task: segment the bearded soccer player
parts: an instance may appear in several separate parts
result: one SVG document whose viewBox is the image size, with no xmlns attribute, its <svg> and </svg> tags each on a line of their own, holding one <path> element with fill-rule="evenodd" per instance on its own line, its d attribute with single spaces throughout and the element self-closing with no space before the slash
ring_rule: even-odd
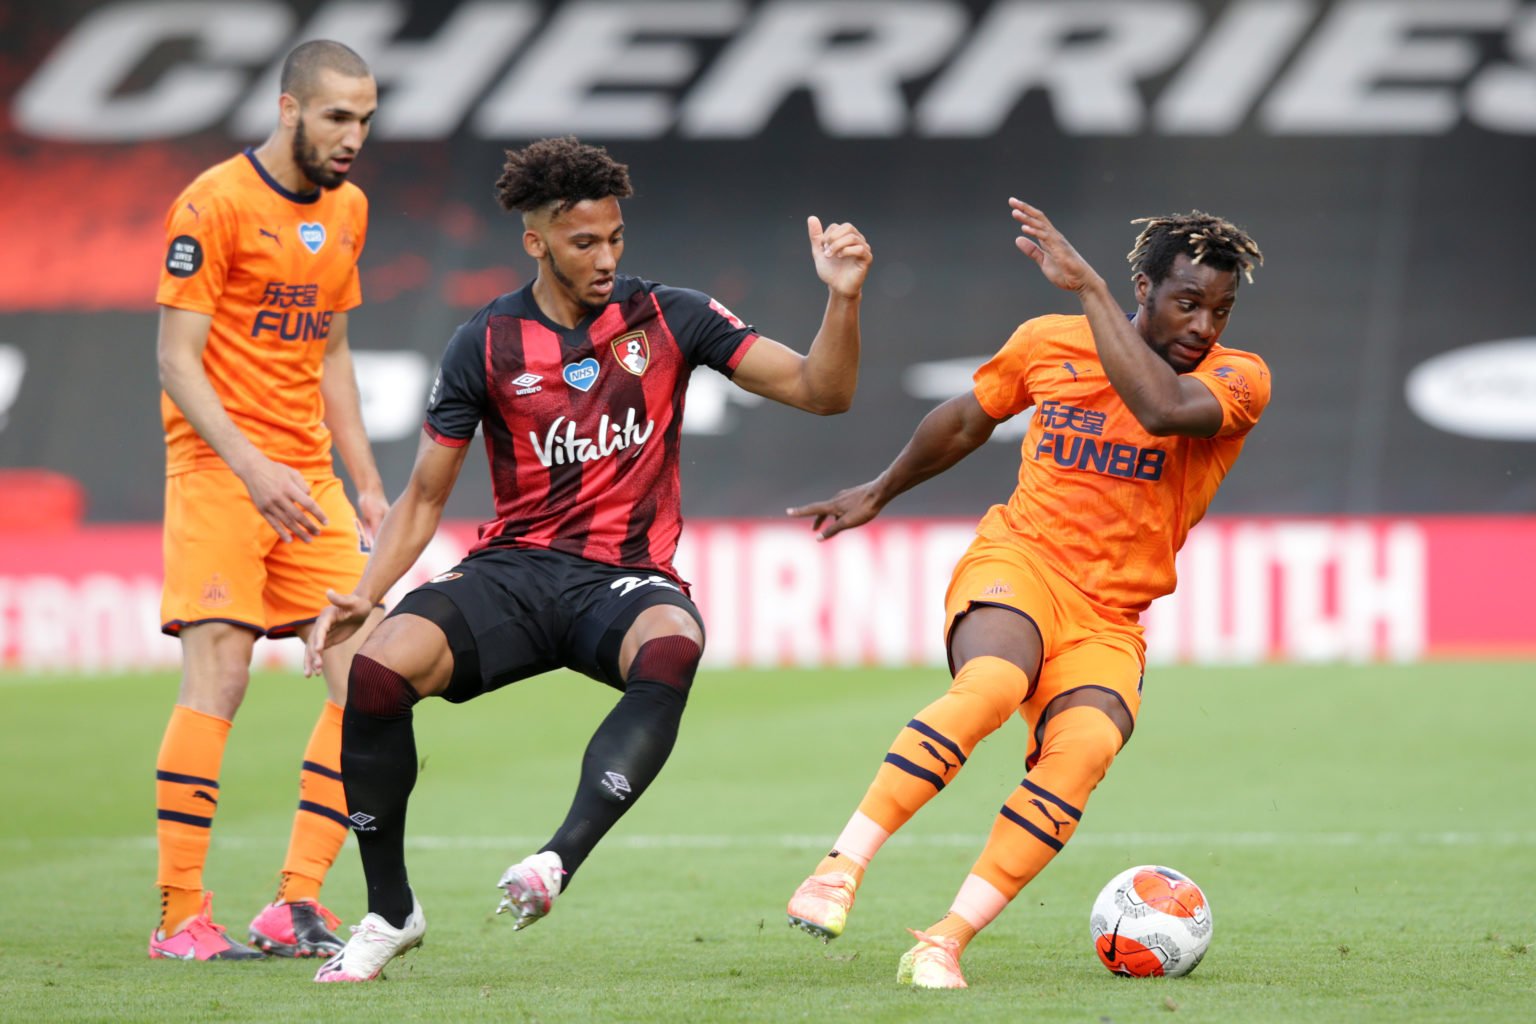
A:
<svg viewBox="0 0 1536 1024">
<path fill-rule="evenodd" d="M 872 252 L 854 226 L 807 219 L 811 256 L 829 295 L 822 323 L 805 356 L 757 332 L 708 295 L 619 274 L 625 227 L 619 200 L 632 194 L 628 170 L 602 150 L 568 137 L 542 140 L 510 153 L 496 189 L 503 208 L 522 213 L 522 245 L 539 267 L 531 284 L 495 299 L 455 332 L 442 359 L 411 480 L 388 516 L 360 583 L 321 614 L 308 646 L 310 659 L 350 633 L 419 556 L 432 537 L 478 427 L 484 429 L 496 512 L 466 560 L 406 595 L 353 658 L 343 735 L 343 775 L 367 883 L 369 912 L 343 950 L 319 969 L 317 982 L 372 981 L 391 959 L 420 943 L 427 924 L 407 876 L 403 846 L 407 801 L 418 773 L 411 709 L 423 696 L 461 703 L 522 679 L 565 666 L 623 692 L 587 745 L 569 815 L 542 849 L 510 866 L 496 884 L 518 930 L 545 916 L 597 844 L 657 777 L 673 746 L 704 643 L 703 621 L 671 562 L 680 532 L 679 453 L 684 395 L 694 367 L 707 366 L 748 391 L 818 415 L 845 412 L 854 395 L 860 344 L 858 308 Z"/>
<path fill-rule="evenodd" d="M 204 172 L 176 198 L 167 216 L 168 254 L 160 279 L 158 353 L 167 454 L 163 631 L 182 640 L 183 680 L 156 764 L 161 921 L 149 940 L 150 957 L 205 960 L 331 954 L 342 947 L 336 918 L 319 901 L 320 887 L 347 834 L 349 824 L 340 777 L 340 748 L 347 665 L 358 640 L 328 653 L 324 665 L 328 696 L 302 758 L 299 804 L 276 898 L 251 921 L 248 948 L 214 922 L 203 873 L 220 793 L 220 766 L 231 723 L 247 689 L 254 640 L 307 635 L 331 588 L 350 588 L 362 574 L 369 538 L 388 512 L 385 495 L 363 426 L 349 345 L 348 311 L 361 303 L 357 264 L 367 230 L 367 200 L 347 178 L 377 107 L 375 82 L 362 58 L 340 43 L 318 40 L 295 47 L 282 68 L 278 126 L 266 141 Z M 333 443 L 358 491 L 356 512 L 332 468 Z"/>
<path fill-rule="evenodd" d="M 946 598 L 946 639 L 953 684 L 902 728 L 836 844 L 788 903 L 789 922 L 826 941 L 841 935 L 866 868 L 885 841 L 956 777 L 977 744 L 1017 712 L 1028 725 L 1026 776 L 1001 807 L 987 842 L 945 916 L 921 932 L 900 962 L 897 981 L 923 988 L 965 988 L 959 959 L 966 946 L 1058 853 L 1077 828 L 1087 799 L 1133 730 L 1140 702 L 1145 650 L 1139 616 L 1153 599 L 1174 590 L 1174 555 L 1205 510 L 1270 398 L 1269 373 L 1259 356 L 1220 345 L 1243 276 L 1263 258 L 1256 244 L 1236 225 L 1201 212 L 1148 219 L 1130 255 L 1137 309 L 1128 319 L 1105 283 L 1037 207 L 1010 200 L 1021 234 L 1016 243 L 1052 284 L 1079 295 L 1083 316 L 1047 315 L 1025 322 L 974 376 L 975 388 L 930 412 L 892 464 L 875 480 L 796 510 L 825 538 L 870 521 L 897 495 L 952 466 L 986 441 L 998 424 L 1034 406 L 1015 493 L 981 519 L 973 543 L 955 568 Z"/>
</svg>

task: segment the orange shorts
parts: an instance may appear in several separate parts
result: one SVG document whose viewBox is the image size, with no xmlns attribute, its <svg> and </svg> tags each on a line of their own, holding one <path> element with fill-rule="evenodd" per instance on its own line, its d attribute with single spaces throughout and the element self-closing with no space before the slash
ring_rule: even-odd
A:
<svg viewBox="0 0 1536 1024">
<path fill-rule="evenodd" d="M 295 629 L 313 620 L 326 604 L 326 588 L 346 592 L 355 585 L 366 563 L 367 551 L 359 521 L 339 479 L 332 475 L 307 479 L 312 497 L 323 510 L 329 522 L 311 542 L 284 542 L 256 509 L 242 481 L 229 469 L 210 469 L 182 473 L 167 477 L 164 540 L 164 586 L 161 611 L 163 632 L 175 636 L 183 626 L 216 620 L 243 626 L 262 636 L 277 638 L 294 635 Z"/>
<path fill-rule="evenodd" d="M 1019 714 L 1031 725 L 1030 762 L 1039 746 L 1041 715 L 1052 700 L 1066 692 L 1087 687 L 1112 691 L 1135 722 L 1139 709 L 1145 664 L 1145 646 L 1142 627 L 1127 613 L 1118 613 L 1093 601 L 1060 574 L 1031 557 L 1019 547 L 978 536 L 955 567 L 946 596 L 946 642 L 960 617 L 977 605 L 990 605 L 1012 609 L 1025 616 L 1038 627 L 1044 645 L 1041 669 Z"/>
</svg>

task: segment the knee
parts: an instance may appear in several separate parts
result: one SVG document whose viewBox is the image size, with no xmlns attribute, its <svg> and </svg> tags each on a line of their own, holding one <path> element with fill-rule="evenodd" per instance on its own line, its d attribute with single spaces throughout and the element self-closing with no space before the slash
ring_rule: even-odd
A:
<svg viewBox="0 0 1536 1024">
<path fill-rule="evenodd" d="M 686 696 L 690 689 L 702 654 L 702 649 L 698 641 L 687 635 L 670 635 L 652 639 L 642 644 L 632 660 L 626 678 L 626 682 L 648 681 L 661 683 Z"/>
<path fill-rule="evenodd" d="M 349 672 L 346 710 L 375 718 L 398 718 L 410 715 L 419 696 L 406 678 L 394 670 L 366 655 L 359 653 L 352 660 Z"/>
<path fill-rule="evenodd" d="M 1028 697 L 1031 686 L 1030 676 L 1016 664 L 1005 658 L 984 655 L 973 658 L 966 662 L 956 675 L 949 692 L 976 702 L 986 710 L 985 718 L 990 724 L 989 732 L 1001 727 Z"/>
<path fill-rule="evenodd" d="M 1063 765 L 1070 764 L 1091 788 L 1102 780 L 1124 743 L 1120 727 L 1100 709 L 1087 706 L 1072 706 L 1056 714 L 1048 724 L 1040 756 L 1041 763 L 1048 758 Z"/>
</svg>

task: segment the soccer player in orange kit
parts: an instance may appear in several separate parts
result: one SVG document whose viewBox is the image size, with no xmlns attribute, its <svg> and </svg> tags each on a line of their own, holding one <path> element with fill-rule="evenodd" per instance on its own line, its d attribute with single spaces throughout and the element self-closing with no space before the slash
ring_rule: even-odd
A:
<svg viewBox="0 0 1536 1024">
<path fill-rule="evenodd" d="M 1133 731 L 1140 702 L 1145 649 L 1138 615 L 1175 585 L 1175 554 L 1205 510 L 1270 398 L 1270 375 L 1261 357 L 1218 344 L 1236 299 L 1239 279 L 1263 259 L 1251 237 L 1230 222 L 1200 212 L 1149 219 L 1129 255 L 1138 310 L 1127 318 L 1106 284 L 1039 209 L 1013 198 L 1009 203 L 1021 233 L 1016 243 L 1054 286 L 1077 293 L 1085 314 L 1042 316 L 1024 323 L 974 376 L 975 388 L 930 412 L 892 464 L 874 480 L 789 513 L 812 518 L 823 539 L 871 520 L 896 496 L 953 465 L 985 442 L 999 422 L 1035 407 L 1022 452 L 1018 486 L 1007 504 L 991 508 L 953 573 L 946 599 L 946 638 L 953 685 L 903 727 L 832 850 L 795 892 L 788 905 L 789 922 L 826 941 L 841 935 L 865 870 L 882 844 L 957 775 L 977 744 L 1017 712 L 1028 723 L 1027 775 L 1006 801 L 951 907 L 901 959 L 896 980 L 922 988 L 964 988 L 959 959 L 967 945 L 1065 845 L 1079 823 L 1087 798 Z"/>
<path fill-rule="evenodd" d="M 278 126 L 265 142 L 205 171 L 176 198 L 167 216 L 168 255 L 160 276 L 158 353 L 167 454 L 163 631 L 182 640 L 183 680 L 155 765 L 161 918 L 148 943 L 152 959 L 260 959 L 266 952 L 289 956 L 327 955 L 341 948 L 337 919 L 318 901 L 320 887 L 347 834 L 349 824 L 340 774 L 340 737 L 348 663 L 365 630 L 326 656 L 327 697 L 301 765 L 299 805 L 276 899 L 250 922 L 250 949 L 215 924 L 202 877 L 219 795 L 219 769 L 231 723 L 247 689 L 254 640 L 307 635 L 330 589 L 351 589 L 366 563 L 368 542 L 389 507 L 362 422 L 349 342 L 348 311 L 361 303 L 357 263 L 367 231 L 367 199 L 347 178 L 377 106 L 375 81 L 361 57 L 340 43 L 317 39 L 294 48 L 282 68 Z M 333 442 L 359 494 L 355 512 L 332 468 Z"/>
</svg>

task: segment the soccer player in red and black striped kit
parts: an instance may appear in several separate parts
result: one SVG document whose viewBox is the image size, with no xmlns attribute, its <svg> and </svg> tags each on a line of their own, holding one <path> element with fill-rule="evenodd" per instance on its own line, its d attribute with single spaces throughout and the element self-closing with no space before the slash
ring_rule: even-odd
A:
<svg viewBox="0 0 1536 1024">
<path fill-rule="evenodd" d="M 684 396 L 693 367 L 707 365 L 749 392 L 820 415 L 844 412 L 855 394 L 860 342 L 858 306 L 872 251 L 854 226 L 806 221 L 815 270 L 830 292 L 822 323 L 805 356 L 758 333 L 705 294 L 616 273 L 625 242 L 620 200 L 632 193 L 627 169 L 602 150 L 569 137 L 541 140 L 509 155 L 496 189 L 504 209 L 522 212 L 524 250 L 539 263 L 535 281 L 494 300 L 455 332 L 442 359 L 411 480 L 383 523 L 367 568 L 352 594 L 336 594 L 316 622 L 306 659 L 312 669 L 325 646 L 343 641 L 415 561 L 432 537 L 477 428 L 484 428 L 497 512 L 464 562 L 410 592 L 369 637 L 352 663 L 342 739 L 342 775 L 367 882 L 369 911 L 344 949 L 320 968 L 316 981 L 372 981 L 392 958 L 420 944 L 426 920 L 408 882 L 403 853 L 405 808 L 418 771 L 411 708 L 421 697 L 440 696 L 455 704 L 555 667 L 572 668 L 623 692 L 586 747 L 575 797 L 563 824 L 543 849 L 508 868 L 498 884 L 518 929 L 544 916 L 594 847 L 655 779 L 671 750 L 705 639 L 702 621 L 671 561 L 681 529 L 678 460 Z"/>
</svg>

